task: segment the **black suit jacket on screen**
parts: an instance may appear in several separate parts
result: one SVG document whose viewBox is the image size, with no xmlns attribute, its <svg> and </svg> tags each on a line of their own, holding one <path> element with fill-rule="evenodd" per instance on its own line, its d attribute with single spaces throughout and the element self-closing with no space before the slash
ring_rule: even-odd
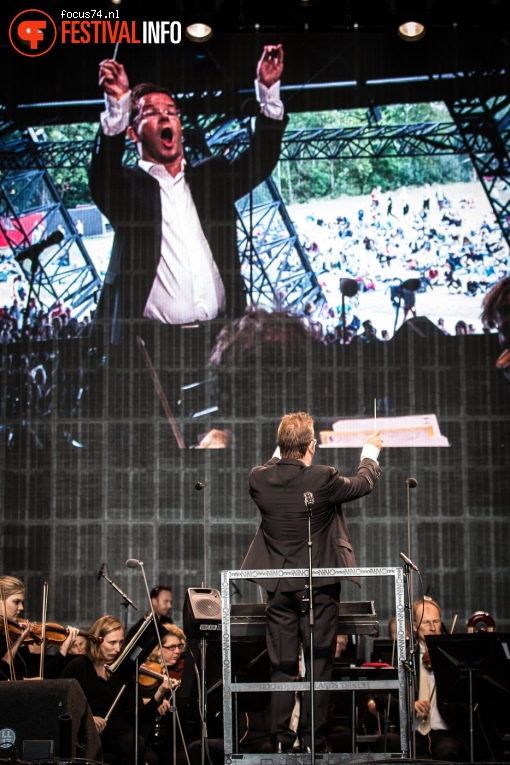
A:
<svg viewBox="0 0 510 765">
<path fill-rule="evenodd" d="M 89 175 L 89 182 L 93 200 L 112 225 L 115 235 L 108 271 L 95 318 L 99 322 L 106 320 L 112 322 L 110 342 L 120 342 L 119 324 L 124 319 L 141 319 L 155 276 L 161 252 L 162 214 L 159 183 L 141 168 L 124 166 L 125 132 L 115 136 L 105 136 L 100 129 L 96 138 Z M 223 156 L 210 158 L 194 166 L 186 165 L 185 173 L 203 230 L 224 283 L 228 316 L 241 316 L 245 307 L 246 300 L 236 243 L 234 203 L 270 176 L 278 161 L 282 139 L 287 120 L 274 120 L 259 114 L 252 138 L 251 147 L 231 163 Z"/>
</svg>

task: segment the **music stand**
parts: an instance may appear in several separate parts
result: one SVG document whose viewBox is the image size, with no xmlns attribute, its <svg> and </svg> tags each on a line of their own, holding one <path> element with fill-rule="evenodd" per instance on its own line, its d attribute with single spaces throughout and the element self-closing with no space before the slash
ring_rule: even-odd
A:
<svg viewBox="0 0 510 765">
<path fill-rule="evenodd" d="M 474 704 L 482 703 L 497 704 L 510 702 L 510 634 L 487 632 L 469 634 L 426 636 L 426 641 L 440 698 L 446 703 L 469 704 L 470 754 L 470 762 L 474 762 L 473 713 Z"/>
<path fill-rule="evenodd" d="M 396 309 L 394 329 L 394 334 L 396 331 L 398 318 L 402 300 L 404 297 L 404 291 L 415 292 L 421 288 L 421 280 L 417 278 L 411 278 L 403 282 L 395 288 L 395 292 L 393 294 L 392 301 Z"/>
<path fill-rule="evenodd" d="M 135 689 L 135 729 L 134 733 L 135 743 L 135 753 L 134 764 L 138 765 L 139 754 L 138 737 L 139 725 L 138 714 L 139 710 L 138 685 L 139 666 L 149 655 L 159 642 L 158 629 L 160 634 L 166 634 L 167 630 L 161 625 L 156 626 L 153 614 L 150 614 L 145 620 L 129 642 L 125 647 L 119 657 L 110 665 L 105 666 L 110 675 L 110 679 L 114 677 L 119 678 L 122 683 L 126 684 L 134 677 Z"/>
</svg>

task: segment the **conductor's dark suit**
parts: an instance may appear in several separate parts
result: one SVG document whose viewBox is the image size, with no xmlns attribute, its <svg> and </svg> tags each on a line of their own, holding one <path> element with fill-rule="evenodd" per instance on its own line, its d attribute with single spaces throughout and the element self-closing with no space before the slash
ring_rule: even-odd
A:
<svg viewBox="0 0 510 765">
<path fill-rule="evenodd" d="M 262 516 L 261 524 L 242 565 L 242 569 L 308 568 L 308 512 L 304 499 L 304 492 L 312 492 L 314 499 L 311 524 L 312 538 L 312 563 L 314 568 L 337 567 L 354 567 L 356 563 L 341 502 L 353 501 L 371 492 L 380 475 L 380 468 L 376 461 L 366 458 L 362 460 L 354 477 L 343 478 L 334 467 L 309 465 L 300 460 L 287 458 L 279 459 L 273 458 L 263 466 L 251 470 L 249 481 L 250 493 Z M 306 578 L 255 580 L 269 592 L 266 613 L 266 636 L 273 682 L 291 682 L 298 675 L 298 658 L 302 642 L 306 656 L 309 645 L 308 609 L 303 607 L 303 594 L 307 597 Z M 337 628 L 340 585 L 338 578 L 314 579 L 314 624 L 315 681 L 330 681 L 331 677 Z M 273 694 L 272 716 L 274 727 L 272 732 L 273 742 L 281 741 L 284 748 L 291 747 L 294 737 L 288 726 L 293 703 L 293 693 L 278 692 Z M 328 717 L 328 692 L 315 693 L 315 747 L 321 747 Z M 308 694 L 304 694 L 301 718 L 305 746 L 310 744 Z"/>
</svg>

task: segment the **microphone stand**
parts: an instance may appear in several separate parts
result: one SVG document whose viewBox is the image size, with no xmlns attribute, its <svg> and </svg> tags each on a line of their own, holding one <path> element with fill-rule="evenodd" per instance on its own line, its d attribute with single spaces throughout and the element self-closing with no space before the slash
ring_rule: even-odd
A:
<svg viewBox="0 0 510 765">
<path fill-rule="evenodd" d="M 125 610 L 124 613 L 124 629 L 127 633 L 127 623 L 128 607 L 131 606 L 134 610 L 138 610 L 137 606 L 113 581 L 113 580 L 106 575 L 102 569 L 99 576 L 104 578 L 123 599 L 121 603 Z"/>
<path fill-rule="evenodd" d="M 200 681 L 199 710 L 201 726 L 201 765 L 205 765 L 206 753 L 206 741 L 208 737 L 207 726 L 207 694 L 206 671 L 206 655 L 207 647 L 205 635 L 200 640 L 200 671 L 199 675 Z M 207 526 L 206 503 L 206 495 L 204 490 L 207 484 L 203 482 L 197 482 L 194 487 L 198 491 L 204 491 L 203 496 L 202 522 L 203 526 L 203 577 L 202 588 L 207 588 Z"/>
<path fill-rule="evenodd" d="M 308 555 L 309 581 L 308 585 L 309 591 L 309 635 L 310 645 L 309 668 L 310 696 L 310 759 L 311 765 L 315 765 L 315 711 L 314 664 L 314 643 L 315 627 L 313 597 L 312 552 L 312 534 L 311 530 L 312 510 L 314 499 L 312 494 L 308 492 L 305 495 L 305 503 L 308 513 Z"/>
<path fill-rule="evenodd" d="M 15 259 L 26 274 L 26 270 L 22 263 L 28 259 L 30 262 L 30 270 L 29 289 L 26 302 L 26 307 L 23 313 L 22 332 L 22 336 L 24 336 L 28 323 L 30 302 L 32 298 L 37 270 L 40 266 L 39 257 L 45 249 L 51 246 L 59 244 L 64 238 L 64 234 L 57 229 L 46 238 L 26 247 L 15 255 Z"/>
<path fill-rule="evenodd" d="M 413 562 L 401 553 L 400 555 L 404 562 L 403 570 L 404 574 L 404 586 L 406 597 L 406 602 L 405 607 L 408 612 L 408 618 L 410 626 L 409 635 L 409 641 L 406 661 L 402 662 L 407 672 L 408 685 L 407 702 L 407 716 L 409 751 L 409 757 L 415 760 L 416 745 L 416 741 L 413 720 L 414 722 L 414 705 L 416 670 L 416 654 L 412 624 L 412 595 L 411 570 L 418 570 Z"/>
<path fill-rule="evenodd" d="M 412 558 L 411 539 L 411 528 L 410 505 L 410 490 L 415 488 L 419 484 L 415 478 L 408 478 L 406 481 L 406 500 L 407 522 L 407 555 L 409 559 Z M 413 604 L 413 597 L 412 576 L 410 579 L 410 603 Z M 410 624 L 410 630 L 412 633 L 412 618 L 409 624 Z"/>
<path fill-rule="evenodd" d="M 161 660 L 165 669 L 166 677 L 170 679 L 169 672 L 163 649 L 159 627 L 159 620 L 156 616 L 154 609 L 146 576 L 143 562 L 134 559 L 130 559 L 125 563 L 131 568 L 138 567 L 141 571 L 150 607 L 150 610 L 155 627 L 160 651 Z M 176 765 L 177 756 L 176 745 L 176 721 L 177 709 L 175 695 L 175 690 L 170 682 L 171 705 L 171 709 L 173 716 L 172 720 L 173 732 L 173 763 Z M 135 761 L 134 765 L 138 765 L 138 732 L 139 728 L 138 711 L 138 688 L 136 684 L 138 681 L 138 667 L 135 677 Z M 183 741 L 185 747 L 184 738 Z"/>
<path fill-rule="evenodd" d="M 408 713 L 408 737 L 410 753 L 410 757 L 414 758 L 416 749 L 416 737 L 414 729 L 414 705 L 416 674 L 416 652 L 414 644 L 413 623 L 413 592 L 412 571 L 420 572 L 418 568 L 411 560 L 411 525 L 410 502 L 410 490 L 417 487 L 418 481 L 411 477 L 406 479 L 407 531 L 407 557 L 401 551 L 400 556 L 404 562 L 404 585 L 406 590 L 407 602 L 406 607 L 408 614 L 406 621 L 409 626 L 409 638 L 407 658 L 403 665 L 407 671 L 408 683 L 407 709 Z"/>
<path fill-rule="evenodd" d="M 135 718 L 134 725 L 134 750 L 133 761 L 134 765 L 138 765 L 140 753 L 139 748 L 139 675 L 140 665 L 154 647 L 159 639 L 158 627 L 152 616 L 144 620 L 136 633 L 112 664 L 105 666 L 111 677 L 118 671 L 118 676 L 124 683 L 107 715 L 111 713 L 123 690 L 132 678 L 134 682 L 134 690 L 135 694 L 134 709 Z M 132 664 L 134 662 L 134 670 Z"/>
</svg>

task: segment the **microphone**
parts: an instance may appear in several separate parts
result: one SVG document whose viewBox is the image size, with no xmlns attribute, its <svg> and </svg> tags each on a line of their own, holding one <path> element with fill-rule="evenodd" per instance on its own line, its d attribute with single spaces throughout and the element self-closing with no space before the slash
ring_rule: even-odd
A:
<svg viewBox="0 0 510 765">
<path fill-rule="evenodd" d="M 58 230 L 54 230 L 47 238 L 43 239 L 36 243 L 30 245 L 16 255 L 15 256 L 15 260 L 21 265 L 27 259 L 31 260 L 33 265 L 37 264 L 39 255 L 47 248 L 60 243 L 65 237 L 64 233 Z"/>
<path fill-rule="evenodd" d="M 198 482 L 195 483 L 195 489 L 199 491 L 204 489 L 208 484 L 208 483 L 198 481 Z"/>
<path fill-rule="evenodd" d="M 105 567 L 105 563 L 103 562 L 98 573 L 97 578 L 98 582 L 101 578 Z"/>
<path fill-rule="evenodd" d="M 127 560 L 125 565 L 130 568 L 135 568 L 140 567 L 144 565 L 143 562 L 139 561 L 139 560 L 131 558 Z"/>
<path fill-rule="evenodd" d="M 402 552 L 399 553 L 399 554 L 403 561 L 414 570 L 414 571 L 419 572 L 419 570 L 417 566 Z"/>
<path fill-rule="evenodd" d="M 314 497 L 312 493 L 310 492 L 305 492 L 303 496 L 304 496 L 305 506 L 309 508 L 314 505 Z"/>
<path fill-rule="evenodd" d="M 407 479 L 406 482 L 409 488 L 416 488 L 418 485 L 418 481 L 414 478 L 411 477 Z"/>
</svg>

